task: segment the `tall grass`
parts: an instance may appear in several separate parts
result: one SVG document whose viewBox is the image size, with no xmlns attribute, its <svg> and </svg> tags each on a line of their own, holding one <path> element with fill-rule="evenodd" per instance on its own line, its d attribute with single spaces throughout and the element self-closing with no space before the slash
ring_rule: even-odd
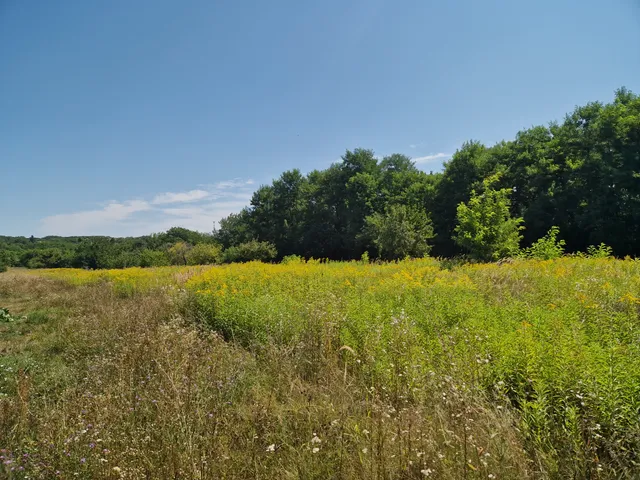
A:
<svg viewBox="0 0 640 480">
<path fill-rule="evenodd" d="M 46 278 L 7 273 L 0 275 L 0 302 L 15 304 L 19 314 L 36 310 L 38 322 L 2 326 L 1 345 L 9 349 L 0 374 L 10 379 L 0 384 L 0 437 L 5 473 L 16 478 L 70 477 L 103 478 L 633 478 L 639 475 L 640 425 L 640 264 L 634 261 L 566 258 L 549 261 L 518 261 L 502 265 L 467 265 L 444 271 L 434 259 L 383 265 L 291 261 L 284 266 L 253 263 L 196 270 L 172 270 L 153 277 L 154 270 L 130 269 L 99 282 L 85 272 L 46 272 Z"/>
</svg>

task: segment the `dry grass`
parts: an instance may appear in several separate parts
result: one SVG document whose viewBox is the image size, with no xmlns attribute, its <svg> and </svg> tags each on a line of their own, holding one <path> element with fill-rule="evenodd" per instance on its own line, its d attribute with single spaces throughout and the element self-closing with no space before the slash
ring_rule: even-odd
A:
<svg viewBox="0 0 640 480">
<path fill-rule="evenodd" d="M 246 350 L 181 318 L 173 299 L 157 291 L 121 298 L 103 283 L 72 288 L 61 283 L 23 274 L 0 274 L 0 302 L 14 306 L 21 315 L 33 310 L 53 312 L 47 322 L 34 324 L 21 320 L 1 328 L 2 339 L 12 345 L 4 352 L 0 404 L 1 473 L 8 478 L 305 478 L 443 478 L 542 478 L 547 476 L 535 459 L 526 454 L 517 427 L 517 417 L 503 400 L 487 400 L 485 394 L 451 377 L 433 374 L 421 380 L 419 389 L 401 377 L 392 385 L 373 384 L 344 349 L 328 349 L 322 342 L 321 332 L 311 332 L 293 347 L 269 343 Z M 15 329 L 22 329 L 17 341 Z"/>
</svg>

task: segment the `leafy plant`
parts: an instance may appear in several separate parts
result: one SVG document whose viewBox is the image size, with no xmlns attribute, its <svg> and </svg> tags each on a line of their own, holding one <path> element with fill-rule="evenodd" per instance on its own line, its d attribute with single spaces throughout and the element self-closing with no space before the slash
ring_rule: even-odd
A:
<svg viewBox="0 0 640 480">
<path fill-rule="evenodd" d="M 9 323 L 14 322 L 18 320 L 15 316 L 11 315 L 8 309 L 0 307 L 0 322 Z"/>
<path fill-rule="evenodd" d="M 172 265 L 188 265 L 187 256 L 192 247 L 191 245 L 183 241 L 179 241 L 170 247 L 167 252 L 169 258 Z"/>
<path fill-rule="evenodd" d="M 563 240 L 558 240 L 557 237 L 559 230 L 558 226 L 553 226 L 544 237 L 541 238 L 528 248 L 521 251 L 521 256 L 525 258 L 532 258 L 546 260 L 558 258 L 564 254 L 564 249 L 566 242 Z"/>
<path fill-rule="evenodd" d="M 295 264 L 299 264 L 304 263 L 304 259 L 301 257 L 297 255 L 290 255 L 283 257 L 283 258 L 281 263 L 285 265 Z"/>
<path fill-rule="evenodd" d="M 594 258 L 610 258 L 613 254 L 613 249 L 602 242 L 600 245 L 596 246 L 592 245 L 587 248 L 587 253 L 589 257 Z"/>
<path fill-rule="evenodd" d="M 186 260 L 188 265 L 207 265 L 220 263 L 222 254 L 222 250 L 220 246 L 216 244 L 206 244 L 203 243 L 196 245 L 186 253 Z"/>
<path fill-rule="evenodd" d="M 494 177 L 484 181 L 485 192 L 478 194 L 474 190 L 468 203 L 459 203 L 457 210 L 458 225 L 454 230 L 454 239 L 457 244 L 470 252 L 473 258 L 483 261 L 493 261 L 517 254 L 519 250 L 519 243 L 522 237 L 519 232 L 524 229 L 522 217 L 512 218 L 509 211 L 511 190 L 506 188 L 497 190 L 492 189 L 491 185 L 498 177 Z"/>
<path fill-rule="evenodd" d="M 402 205 L 392 205 L 386 209 L 384 213 L 376 213 L 365 218 L 364 237 L 370 239 L 378 251 L 379 257 L 385 260 L 397 260 L 407 257 L 423 257 L 429 253 L 431 249 L 429 242 L 434 236 L 434 232 L 430 219 L 424 210 L 420 210 Z"/>
<path fill-rule="evenodd" d="M 268 242 L 262 242 L 255 240 L 253 240 L 224 250 L 222 257 L 223 262 L 226 263 L 257 261 L 268 262 L 274 260 L 277 255 L 277 251 L 274 245 Z"/>
</svg>

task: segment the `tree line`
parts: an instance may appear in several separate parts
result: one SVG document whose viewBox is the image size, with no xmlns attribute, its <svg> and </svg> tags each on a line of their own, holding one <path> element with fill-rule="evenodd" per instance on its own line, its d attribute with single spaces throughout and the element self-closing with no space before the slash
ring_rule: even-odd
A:
<svg viewBox="0 0 640 480">
<path fill-rule="evenodd" d="M 442 173 L 424 173 L 406 155 L 394 154 L 378 159 L 372 150 L 360 149 L 346 152 L 341 161 L 324 170 L 316 170 L 306 175 L 297 170 L 286 171 L 270 185 L 261 186 L 254 194 L 247 208 L 222 220 L 215 237 L 225 248 L 255 239 L 272 243 L 280 256 L 293 255 L 318 258 L 353 259 L 366 255 L 389 259 L 426 253 L 446 257 L 471 253 L 482 259 L 508 254 L 543 237 L 555 226 L 567 252 L 585 251 L 592 245 L 608 244 L 617 256 L 638 255 L 640 248 L 640 97 L 621 87 L 610 104 L 595 102 L 577 108 L 562 121 L 520 131 L 513 140 L 501 142 L 490 147 L 476 141 L 468 141 L 448 160 Z M 490 247 L 491 252 L 478 252 L 485 235 L 505 238 L 486 238 L 486 242 L 507 241 L 509 248 Z M 494 222 L 496 214 L 502 221 L 483 231 L 477 221 Z"/>
<path fill-rule="evenodd" d="M 483 261 L 560 246 L 564 252 L 583 252 L 602 244 L 619 256 L 640 254 L 640 97 L 621 87 L 610 104 L 594 102 L 576 108 L 561 121 L 520 131 L 515 138 L 489 147 L 475 140 L 464 143 L 446 163 L 442 172 L 425 173 L 405 154 L 393 154 L 380 159 L 369 149 L 347 150 L 340 161 L 323 170 L 315 170 L 305 175 L 296 169 L 287 171 L 269 185 L 260 186 L 246 208 L 221 220 L 215 232 L 204 234 L 177 227 L 163 233 L 134 238 L 84 237 L 48 237 L 41 239 L 18 237 L 0 237 L 0 264 L 30 267 L 63 267 L 106 268 L 279 259 L 292 256 L 347 260 L 365 257 L 389 260 L 429 254 L 442 257 L 469 255 Z"/>
<path fill-rule="evenodd" d="M 166 232 L 138 237 L 117 238 L 100 236 L 61 237 L 51 236 L 41 238 L 0 236 L 0 271 L 10 267 L 41 268 L 68 268 L 111 269 L 133 267 L 149 267 L 175 265 L 194 265 L 224 263 L 253 260 L 271 261 L 277 256 L 273 245 L 257 242 L 250 242 L 246 245 L 223 250 L 212 233 L 202 233 L 179 227 L 173 227 Z"/>
</svg>

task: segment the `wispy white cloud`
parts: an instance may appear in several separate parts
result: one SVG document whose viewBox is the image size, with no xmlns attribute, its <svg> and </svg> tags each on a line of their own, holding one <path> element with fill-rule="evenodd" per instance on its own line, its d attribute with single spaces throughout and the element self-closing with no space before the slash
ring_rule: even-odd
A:
<svg viewBox="0 0 640 480">
<path fill-rule="evenodd" d="M 439 160 L 443 160 L 447 159 L 451 157 L 451 154 L 443 153 L 437 153 L 435 154 L 429 155 L 415 158 L 411 159 L 417 164 L 423 164 L 433 162 Z"/>
<path fill-rule="evenodd" d="M 203 190 L 192 190 L 187 192 L 173 193 L 169 192 L 157 195 L 151 203 L 155 205 L 169 204 L 176 203 L 183 203 L 196 201 L 201 200 L 211 195 L 211 193 Z"/>
<path fill-rule="evenodd" d="M 202 184 L 197 186 L 206 188 L 210 191 L 219 191 L 237 188 L 236 189 L 250 186 L 255 183 L 253 179 L 241 179 L 237 178 L 235 179 L 222 181 L 212 184 Z"/>
<path fill-rule="evenodd" d="M 149 202 L 141 200 L 132 200 L 124 202 L 109 202 L 106 206 L 101 209 L 92 210 L 61 214 L 45 217 L 41 223 L 41 229 L 44 234 L 92 235 L 99 235 L 125 221 L 138 212 L 144 212 L 151 209 Z"/>
<path fill-rule="evenodd" d="M 214 223 L 248 205 L 253 192 L 253 180 L 234 179 L 217 183 L 201 188 L 183 192 L 169 192 L 157 194 L 150 200 L 111 201 L 101 208 L 54 215 L 42 219 L 39 233 L 43 235 L 91 235 L 134 236 L 163 231 L 173 226 L 179 226 L 200 231 L 211 231 Z"/>
</svg>

